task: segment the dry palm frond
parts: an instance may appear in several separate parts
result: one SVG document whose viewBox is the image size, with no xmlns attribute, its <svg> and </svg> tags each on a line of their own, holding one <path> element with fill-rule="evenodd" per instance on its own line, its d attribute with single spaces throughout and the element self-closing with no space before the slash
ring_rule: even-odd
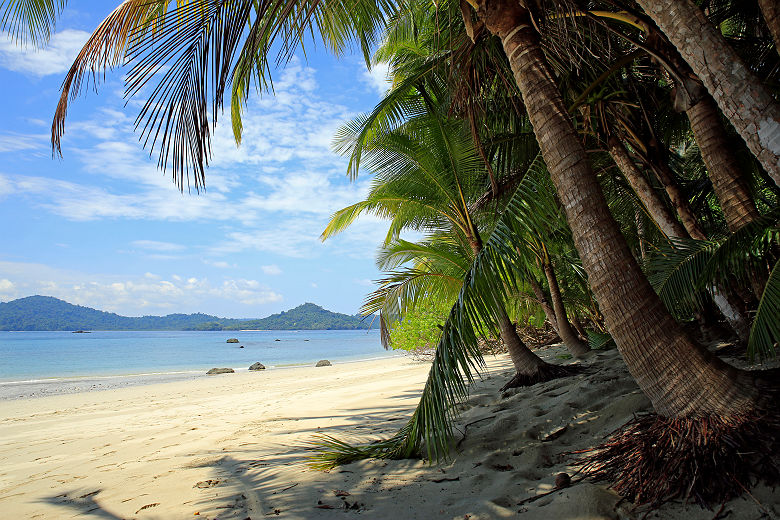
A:
<svg viewBox="0 0 780 520">
<path fill-rule="evenodd" d="M 144 30 L 149 27 L 148 23 L 155 16 L 164 15 L 168 0 L 125 0 L 100 24 L 87 41 L 72 64 L 61 87 L 61 94 L 52 125 L 52 146 L 56 153 L 61 154 L 61 144 L 64 131 L 64 123 L 67 113 L 69 101 L 75 99 L 84 87 L 88 87 L 91 81 L 95 89 L 101 76 L 107 70 L 123 64 L 131 40 L 138 30 Z"/>
<path fill-rule="evenodd" d="M 597 481 L 609 481 L 614 490 L 638 505 L 647 504 L 654 508 L 672 499 L 693 500 L 703 507 L 724 502 L 743 493 L 757 479 L 773 483 L 780 479 L 776 457 L 778 442 L 778 424 L 776 415 L 771 414 L 763 416 L 747 416 L 727 418 L 682 418 L 670 419 L 649 415 L 637 418 L 625 425 L 605 443 L 595 448 L 575 453 L 588 454 L 578 462 L 589 477 Z"/>
</svg>

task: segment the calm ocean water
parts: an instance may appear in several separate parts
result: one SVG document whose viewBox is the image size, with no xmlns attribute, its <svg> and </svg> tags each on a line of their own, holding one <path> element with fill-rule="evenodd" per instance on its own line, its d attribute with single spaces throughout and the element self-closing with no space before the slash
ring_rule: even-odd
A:
<svg viewBox="0 0 780 520">
<path fill-rule="evenodd" d="M 395 355 L 382 349 L 378 330 L 362 331 L 236 331 L 202 332 L 158 331 L 97 331 L 86 334 L 75 334 L 71 332 L 0 332 L 0 382 L 104 376 L 117 376 L 203 372 L 213 367 L 227 367 L 243 369 L 258 361 L 270 368 L 289 365 L 310 364 L 322 359 L 341 361 L 376 358 Z M 225 341 L 233 336 L 241 343 L 231 344 Z"/>
</svg>

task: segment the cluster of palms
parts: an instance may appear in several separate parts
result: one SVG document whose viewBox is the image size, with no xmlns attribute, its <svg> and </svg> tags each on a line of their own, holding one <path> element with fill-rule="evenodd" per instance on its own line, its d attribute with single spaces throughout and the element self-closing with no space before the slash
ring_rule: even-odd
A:
<svg viewBox="0 0 780 520">
<path fill-rule="evenodd" d="M 335 214 L 323 237 L 342 231 L 364 211 L 391 221 L 379 265 L 389 273 L 365 304 L 366 312 L 381 311 L 383 331 L 396 325 L 409 310 L 435 299 L 452 302 L 422 397 L 411 419 L 394 437 L 362 447 L 323 437 L 319 461 L 328 465 L 368 457 L 443 457 L 449 448 L 454 408 L 481 365 L 479 338 L 498 332 L 509 350 L 518 374 L 508 386 L 525 385 L 568 374 L 571 368 L 546 364 L 521 342 L 507 311 L 519 300 L 535 299 L 575 357 L 587 353 L 577 315 L 592 326 L 609 332 L 636 382 L 650 399 L 657 415 L 632 432 L 632 439 L 649 437 L 642 449 L 653 451 L 653 436 L 674 435 L 675 452 L 662 464 L 650 464 L 638 483 L 619 488 L 628 495 L 651 501 L 686 492 L 710 501 L 735 492 L 734 480 L 748 486 L 755 457 L 770 453 L 778 435 L 775 375 L 732 368 L 692 339 L 682 321 L 725 322 L 748 347 L 749 356 L 771 356 L 780 337 L 780 274 L 777 269 L 780 165 L 780 104 L 776 99 L 780 58 L 780 14 L 773 0 L 693 2 L 689 0 L 467 0 L 439 3 L 380 0 L 181 0 L 173 11 L 168 0 L 126 0 L 95 31 L 67 75 L 53 126 L 53 145 L 59 149 L 68 102 L 107 67 L 128 64 L 127 87 L 129 96 L 154 82 L 137 124 L 146 142 L 181 188 L 191 177 L 199 189 L 209 157 L 210 125 L 215 124 L 227 91 L 235 137 L 241 142 L 241 111 L 253 87 L 267 88 L 273 48 L 281 59 L 291 56 L 313 30 L 337 53 L 357 41 L 366 57 L 390 63 L 394 85 L 373 112 L 346 125 L 336 138 L 338 150 L 350 156 L 349 175 L 356 176 L 362 164 L 376 176 L 366 199 Z M 1 26 L 18 36 L 45 39 L 64 0 L 0 1 Z M 598 471 L 619 481 L 628 469 L 624 450 L 637 449 L 632 442 L 612 443 Z M 731 486 L 704 481 L 690 463 L 717 472 L 739 466 L 721 479 Z M 403 230 L 424 231 L 425 240 L 414 244 L 399 238 Z M 661 478 L 667 483 L 656 494 L 646 492 Z"/>
</svg>

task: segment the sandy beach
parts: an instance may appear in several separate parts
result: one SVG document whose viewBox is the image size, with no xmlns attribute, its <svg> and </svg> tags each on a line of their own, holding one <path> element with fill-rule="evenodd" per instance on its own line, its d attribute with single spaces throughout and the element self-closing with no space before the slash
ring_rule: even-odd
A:
<svg viewBox="0 0 780 520">
<path fill-rule="evenodd" d="M 0 510 L 5 518 L 124 518 L 157 519 L 335 518 L 358 515 L 368 518 L 430 518 L 475 519 L 507 518 L 588 520 L 642 517 L 643 510 L 636 511 L 604 486 L 577 479 L 573 485 L 527 504 L 521 501 L 552 489 L 556 473 L 573 473 L 567 453 L 593 445 L 638 412 L 646 411 L 650 405 L 629 377 L 616 351 L 597 352 L 583 363 L 589 368 L 584 374 L 502 394 L 498 390 L 511 374 L 511 363 L 505 356 L 489 357 L 484 380 L 476 384 L 458 423 L 457 456 L 443 464 L 429 465 L 417 460 L 360 462 L 322 473 L 306 467 L 306 444 L 317 431 L 344 438 L 366 440 L 394 433 L 414 408 L 428 372 L 428 364 L 401 358 L 226 375 L 167 383 L 0 402 Z M 780 513 L 777 494 L 760 485 L 752 493 L 724 505 L 718 518 L 741 519 L 777 518 Z M 694 505 L 668 504 L 647 518 L 712 519 L 716 513 Z M 541 350 L 542 357 L 561 364 L 561 346 Z"/>
</svg>

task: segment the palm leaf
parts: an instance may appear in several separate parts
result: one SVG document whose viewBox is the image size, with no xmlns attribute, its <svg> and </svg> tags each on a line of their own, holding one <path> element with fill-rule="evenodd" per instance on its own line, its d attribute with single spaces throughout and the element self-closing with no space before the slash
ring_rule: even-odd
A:
<svg viewBox="0 0 780 520">
<path fill-rule="evenodd" d="M 420 401 L 408 423 L 391 438 L 368 444 L 353 444 L 325 435 L 318 436 L 311 444 L 315 453 L 311 458 L 313 466 L 323 469 L 365 458 L 405 458 L 422 455 L 431 460 L 440 460 L 450 453 L 453 430 L 452 422 L 458 414 L 454 406 L 468 395 L 468 387 L 484 364 L 477 338 L 490 334 L 496 327 L 495 311 L 507 295 L 506 288 L 516 285 L 526 271 L 526 263 L 508 261 L 519 257 L 516 245 L 519 241 L 518 232 L 523 233 L 528 230 L 548 232 L 552 222 L 559 222 L 560 212 L 542 162 L 538 157 L 512 196 L 489 238 L 466 274 L 456 302 L 453 306 L 446 321 Z"/>
<path fill-rule="evenodd" d="M 757 357 L 761 359 L 772 358 L 777 354 L 775 350 L 780 340 L 780 294 L 780 261 L 778 261 L 773 268 L 763 292 L 751 329 L 748 345 L 748 356 L 751 361 Z"/>
<path fill-rule="evenodd" d="M 11 38 L 23 43 L 30 41 L 36 46 L 40 46 L 48 41 L 55 27 L 56 20 L 59 13 L 66 4 L 66 0 L 1 0 L 0 7 L 0 30 L 8 33 Z"/>
</svg>

